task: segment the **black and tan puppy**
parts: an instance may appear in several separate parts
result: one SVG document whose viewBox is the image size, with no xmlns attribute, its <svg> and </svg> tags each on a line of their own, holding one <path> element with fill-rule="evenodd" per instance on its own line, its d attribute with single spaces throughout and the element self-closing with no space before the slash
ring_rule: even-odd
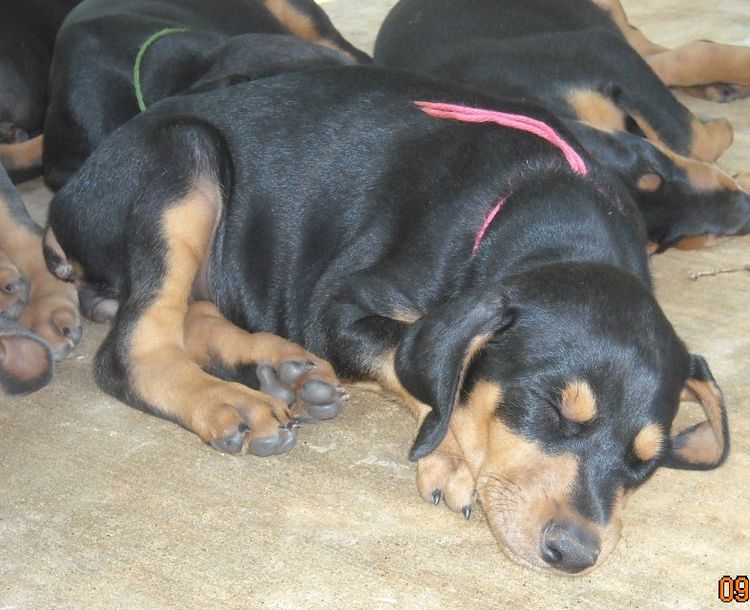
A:
<svg viewBox="0 0 750 610">
<path fill-rule="evenodd" d="M 475 86 L 491 94 L 529 100 L 543 105 L 567 120 L 568 125 L 593 156 L 626 182 L 645 218 L 650 241 L 659 249 L 682 241 L 683 246 L 703 243 L 713 236 L 750 233 L 750 200 L 747 176 L 734 179 L 712 164 L 732 141 L 731 127 L 725 120 L 701 121 L 675 99 L 667 86 L 690 86 L 690 93 L 727 100 L 750 92 L 750 49 L 699 41 L 672 51 L 649 42 L 640 32 L 628 24 L 619 0 L 461 0 L 449 2 L 438 0 L 400 0 L 392 10 L 379 31 L 374 57 L 379 64 L 431 73 L 439 77 Z M 681 240 L 686 236 L 704 235 L 702 239 Z"/>
<path fill-rule="evenodd" d="M 130 404 L 174 420 L 223 451 L 265 454 L 286 451 L 294 444 L 296 415 L 333 416 L 343 399 L 327 364 L 273 332 L 328 360 L 343 379 L 374 383 L 405 401 L 421 424 L 410 457 L 417 460 L 420 495 L 468 515 L 476 492 L 494 532 L 514 560 L 560 573 L 582 573 L 600 564 L 617 543 L 624 500 L 660 466 L 708 470 L 722 463 L 728 451 L 726 410 L 705 361 L 687 352 L 652 295 L 640 217 L 627 191 L 592 161 L 553 114 L 525 103 L 511 103 L 413 74 L 354 67 L 286 75 L 162 102 L 129 122 L 103 143 L 53 201 L 45 241 L 47 262 L 58 277 L 87 281 L 120 304 L 114 325 L 96 357 L 95 375 L 102 388 Z M 702 402 L 708 419 L 673 436 L 672 422 L 682 398 Z"/>
<path fill-rule="evenodd" d="M 50 107 L 45 125 L 44 168 L 47 184 L 55 190 L 64 184 L 105 136 L 149 105 L 162 98 L 192 90 L 199 90 L 321 64 L 327 60 L 329 64 L 365 62 L 370 59 L 344 40 L 321 9 L 311 0 L 86 0 L 69 15 L 59 33 L 52 70 Z M 316 46 L 273 39 L 291 35 Z"/>
<path fill-rule="evenodd" d="M 40 174 L 42 144 L 41 133 L 48 101 L 49 74 L 55 36 L 65 16 L 81 0 L 5 0 L 1 5 L 0 30 L 0 162 L 16 181 Z"/>
<path fill-rule="evenodd" d="M 49 273 L 42 254 L 42 230 L 29 215 L 20 194 L 4 170 L 0 166 L 0 389 L 11 395 L 28 393 L 42 387 L 51 377 L 54 362 L 63 359 L 81 339 L 82 331 L 76 288 Z"/>
</svg>

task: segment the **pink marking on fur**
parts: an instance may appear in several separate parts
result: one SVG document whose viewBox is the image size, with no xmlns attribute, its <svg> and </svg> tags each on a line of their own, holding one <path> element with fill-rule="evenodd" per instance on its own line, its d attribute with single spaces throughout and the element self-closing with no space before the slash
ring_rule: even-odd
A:
<svg viewBox="0 0 750 610">
<path fill-rule="evenodd" d="M 588 171 L 585 162 L 572 146 L 561 137 L 548 125 L 542 121 L 527 116 L 459 105 L 435 102 L 416 101 L 415 104 L 424 112 L 432 117 L 472 123 L 491 123 L 532 133 L 554 145 L 563 153 L 572 170 L 581 175 L 586 175 Z"/>
<path fill-rule="evenodd" d="M 501 198 L 495 206 L 490 212 L 486 218 L 482 226 L 477 233 L 476 236 L 472 251 L 472 256 L 476 253 L 480 246 L 484 236 L 491 223 L 495 217 L 502 209 L 509 195 L 508 195 Z"/>
</svg>

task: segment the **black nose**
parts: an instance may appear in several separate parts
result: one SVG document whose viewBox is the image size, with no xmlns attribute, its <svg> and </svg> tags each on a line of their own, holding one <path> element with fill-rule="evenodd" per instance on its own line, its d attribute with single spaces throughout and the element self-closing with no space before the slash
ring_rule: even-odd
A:
<svg viewBox="0 0 750 610">
<path fill-rule="evenodd" d="M 540 540 L 540 552 L 543 559 L 555 569 L 570 573 L 578 573 L 592 566 L 596 563 L 600 550 L 599 542 L 596 536 L 582 527 L 573 523 L 567 522 L 550 521 L 546 524 L 541 533 Z"/>
</svg>

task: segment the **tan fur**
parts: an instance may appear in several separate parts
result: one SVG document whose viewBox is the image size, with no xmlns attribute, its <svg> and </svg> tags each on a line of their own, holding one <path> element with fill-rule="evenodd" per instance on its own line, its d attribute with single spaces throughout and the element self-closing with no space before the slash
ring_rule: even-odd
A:
<svg viewBox="0 0 750 610">
<path fill-rule="evenodd" d="M 660 452 L 665 442 L 665 436 L 660 426 L 656 423 L 652 423 L 641 429 L 635 437 L 633 441 L 633 452 L 638 459 L 645 462 L 654 459 Z"/>
<path fill-rule="evenodd" d="M 733 139 L 733 133 L 730 123 L 724 119 L 719 119 L 703 122 L 694 117 L 691 121 L 691 145 L 690 156 L 695 160 L 707 162 L 715 161 L 731 144 Z M 677 157 L 681 156 L 666 145 L 651 124 L 642 116 L 634 114 L 633 119 L 649 141 L 665 154 L 670 157 Z M 717 173 L 721 171 L 716 168 Z"/>
<path fill-rule="evenodd" d="M 597 406 L 596 399 L 590 386 L 586 381 L 574 381 L 566 386 L 561 395 L 561 415 L 570 421 L 577 423 L 585 423 L 595 418 L 597 413 Z"/>
<path fill-rule="evenodd" d="M 179 422 L 209 443 L 232 433 L 242 424 L 249 424 L 251 431 L 244 440 L 243 451 L 247 450 L 251 439 L 271 436 L 277 433 L 280 425 L 288 423 L 291 419 L 285 403 L 239 384 L 224 382 L 203 372 L 184 350 L 184 327 L 192 285 L 205 261 L 221 209 L 218 185 L 199 181 L 187 196 L 163 215 L 163 232 L 167 245 L 167 270 L 159 293 L 135 324 L 129 345 L 128 370 L 132 390 L 153 409 Z"/>
<path fill-rule="evenodd" d="M 48 342 L 56 354 L 66 353 L 71 346 L 71 340 L 63 333 L 63 329 L 81 325 L 78 309 L 78 298 L 76 290 L 72 284 L 59 280 L 48 271 L 42 252 L 42 238 L 40 233 L 23 224 L 15 222 L 4 202 L 0 200 L 0 249 L 10 256 L 15 264 L 29 283 L 30 289 L 28 301 L 19 318 L 20 323 Z"/>
<path fill-rule="evenodd" d="M 721 82 L 742 85 L 750 85 L 750 49 L 745 47 L 713 43 L 708 41 L 695 41 L 673 49 L 648 57 L 648 63 L 664 83 L 671 86 L 689 87 Z"/>
<path fill-rule="evenodd" d="M 597 91 L 577 89 L 569 92 L 567 96 L 568 103 L 571 105 L 579 119 L 599 129 L 610 133 L 617 130 L 625 131 L 625 114 L 610 100 Z"/>
<path fill-rule="evenodd" d="M 591 0 L 597 5 L 609 13 L 611 18 L 626 38 L 629 44 L 642 56 L 646 56 L 668 50 L 667 48 L 654 43 L 649 40 L 636 28 L 629 23 L 623 8 L 618 0 Z"/>
<path fill-rule="evenodd" d="M 723 452 L 726 442 L 721 422 L 721 392 L 714 382 L 688 379 L 681 398 L 697 401 L 702 405 L 707 416 L 707 420 L 699 424 L 688 445 L 676 450 L 677 455 L 688 462 L 698 464 L 714 464 L 718 462 Z"/>
<path fill-rule="evenodd" d="M 664 180 L 657 174 L 649 172 L 643 175 L 637 182 L 636 185 L 638 189 L 643 191 L 654 192 L 662 186 Z"/>
<path fill-rule="evenodd" d="M 428 464 L 418 473 L 426 481 L 419 481 L 421 495 L 429 501 L 432 488 L 436 481 L 443 483 L 446 501 L 453 510 L 458 510 L 473 493 L 475 487 L 492 531 L 510 556 L 521 563 L 545 570 L 551 569 L 539 556 L 538 547 L 542 528 L 552 519 L 565 520 L 597 532 L 601 541 L 601 551 L 596 565 L 600 564 L 617 544 L 620 531 L 620 515 L 626 496 L 622 490 L 618 490 L 611 521 L 603 526 L 589 522 L 570 507 L 570 496 L 578 471 L 578 459 L 571 454 L 553 455 L 545 454 L 537 444 L 514 433 L 494 415 L 503 395 L 502 390 L 497 384 L 481 380 L 475 386 L 465 404 L 454 412 L 450 429 L 452 437 L 446 439 L 433 454 L 423 459 Z"/>
<path fill-rule="evenodd" d="M 0 336 L 0 366 L 6 374 L 22 383 L 27 383 L 38 378 L 47 372 L 50 365 L 47 351 L 38 343 L 22 336 L 12 335 Z"/>
<path fill-rule="evenodd" d="M 43 136 L 41 135 L 20 143 L 8 144 L 0 144 L 0 164 L 7 170 L 17 170 L 40 166 L 42 162 L 43 142 Z"/>
<path fill-rule="evenodd" d="M 292 34 L 302 39 L 340 52 L 352 58 L 350 53 L 340 47 L 332 41 L 326 38 L 318 31 L 312 18 L 308 15 L 304 14 L 286 0 L 264 0 L 265 6 L 284 27 Z"/>
</svg>

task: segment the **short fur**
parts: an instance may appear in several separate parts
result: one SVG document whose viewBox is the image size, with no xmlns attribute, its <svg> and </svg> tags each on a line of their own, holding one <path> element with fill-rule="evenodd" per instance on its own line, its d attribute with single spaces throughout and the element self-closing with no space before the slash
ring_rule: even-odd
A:
<svg viewBox="0 0 750 610">
<path fill-rule="evenodd" d="M 743 234 L 750 232 L 750 196 L 738 183 L 712 163 L 731 142 L 731 129 L 726 121 L 701 121 L 676 99 L 665 85 L 695 85 L 690 91 L 706 95 L 723 91 L 723 101 L 750 92 L 750 49 L 701 42 L 672 51 L 653 44 L 628 23 L 618 0 L 458 0 L 447 3 L 441 0 L 400 0 L 385 19 L 376 41 L 375 62 L 382 65 L 415 70 L 480 88 L 490 94 L 534 101 L 552 110 L 566 122 L 589 152 L 627 184 L 645 219 L 652 248 L 661 249 L 680 243 L 683 237 Z M 672 72 L 686 63 L 697 66 L 693 81 L 677 80 Z M 739 74 L 726 74 L 735 63 L 740 66 Z M 738 78 L 736 82 L 714 83 L 724 78 Z"/>
<path fill-rule="evenodd" d="M 723 398 L 701 357 L 689 355 L 651 294 L 642 221 L 627 191 L 602 170 L 551 113 L 526 103 L 502 102 L 482 93 L 407 73 L 354 67 L 286 75 L 160 102 L 109 137 L 52 202 L 46 239 L 49 268 L 69 279 L 84 279 L 120 304 L 115 322 L 95 361 L 100 387 L 131 404 L 174 419 L 220 449 L 240 452 L 259 439 L 252 423 L 228 426 L 226 417 L 259 418 L 266 436 L 269 412 L 279 421 L 279 437 L 262 441 L 276 453 L 291 448 L 286 415 L 269 405 L 236 406 L 238 386 L 191 368 L 189 359 L 210 371 L 218 352 L 184 350 L 183 336 L 192 344 L 189 320 L 194 306 L 210 301 L 236 330 L 277 333 L 328 360 L 343 379 L 375 383 L 405 401 L 421 424 L 410 456 L 417 459 L 421 494 L 470 515 L 475 490 L 499 539 L 517 561 L 562 573 L 583 573 L 600 564 L 616 543 L 623 497 L 650 477 L 658 466 L 714 468 L 724 460 L 729 447 Z M 526 115 L 547 123 L 586 160 L 586 177 L 572 170 L 560 150 L 535 134 L 491 124 L 470 124 L 427 116 L 416 101 L 444 102 Z M 634 440 L 643 428 L 655 424 L 668 435 L 686 383 L 709 417 L 697 430 L 683 431 L 675 448 L 668 441 L 645 462 L 634 456 Z M 585 422 L 565 419 L 562 392 L 573 383 L 587 384 L 596 400 L 596 416 Z M 508 198 L 472 255 L 477 231 L 501 195 Z M 249 350 L 243 362 L 222 370 L 222 379 L 242 380 L 238 364 L 254 367 L 259 358 Z"/>
<path fill-rule="evenodd" d="M 190 31 L 163 36 L 149 46 L 143 58 L 141 76 L 143 95 L 148 105 L 165 97 L 195 89 L 203 89 L 322 64 L 366 62 L 370 59 L 342 38 L 323 11 L 311 0 L 142 0 L 87 0 L 67 17 L 59 33 L 52 70 L 50 107 L 45 124 L 44 168 L 47 184 L 55 190 L 64 184 L 105 136 L 139 112 L 133 82 L 134 63 L 139 50 L 149 37 L 167 28 L 185 28 Z M 273 38 L 291 35 L 315 45 L 287 43 Z"/>
</svg>

